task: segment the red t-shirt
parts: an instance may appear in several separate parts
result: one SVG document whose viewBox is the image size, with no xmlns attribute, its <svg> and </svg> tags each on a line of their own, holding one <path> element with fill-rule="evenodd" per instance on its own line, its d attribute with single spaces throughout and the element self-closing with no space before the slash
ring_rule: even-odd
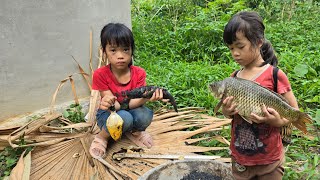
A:
<svg viewBox="0 0 320 180">
<path fill-rule="evenodd" d="M 120 104 L 123 100 L 123 97 L 121 96 L 121 92 L 127 90 L 131 90 L 146 85 L 146 73 L 144 69 L 140 67 L 131 65 L 130 68 L 131 77 L 130 81 L 126 84 L 123 84 L 119 83 L 113 74 L 110 68 L 110 64 L 106 66 L 104 66 L 96 70 L 95 71 L 93 75 L 92 89 L 94 90 L 105 91 L 110 90 L 113 94 L 113 95 L 117 96 L 117 100 Z"/>
<path fill-rule="evenodd" d="M 283 149 L 282 141 L 280 133 L 280 128 L 274 127 L 264 123 L 258 124 L 254 123 L 250 124 L 244 120 L 238 114 L 233 117 L 232 123 L 231 136 L 231 145 L 230 143 L 231 154 L 234 158 L 237 163 L 244 165 L 249 166 L 270 164 L 278 160 L 282 159 L 284 154 Z M 273 91 L 274 84 L 273 75 L 273 66 L 269 66 L 262 74 L 255 79 L 255 83 L 256 82 L 265 87 Z M 290 91 L 291 87 L 289 81 L 287 77 L 282 70 L 278 70 L 278 87 L 277 92 L 281 94 Z"/>
</svg>

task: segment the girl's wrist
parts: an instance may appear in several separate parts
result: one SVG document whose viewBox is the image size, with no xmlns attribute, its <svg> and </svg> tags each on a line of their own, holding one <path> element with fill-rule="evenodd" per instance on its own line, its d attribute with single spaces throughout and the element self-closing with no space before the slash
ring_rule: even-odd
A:
<svg viewBox="0 0 320 180">
<path fill-rule="evenodd" d="M 109 107 L 110 112 L 111 111 L 115 111 L 116 110 L 115 105 L 113 105 Z"/>
<path fill-rule="evenodd" d="M 129 106 L 129 101 L 131 100 L 127 99 L 124 99 L 122 103 L 121 101 L 120 105 L 119 103 L 120 107 L 119 109 L 122 110 L 129 110 L 130 109 Z"/>
<path fill-rule="evenodd" d="M 280 119 L 265 121 L 265 123 L 269 125 L 274 127 L 278 127 L 278 128 L 283 126 L 286 125 L 286 124 L 283 118 L 280 118 Z"/>
<path fill-rule="evenodd" d="M 120 106 L 120 110 L 129 110 L 129 103 L 123 102 L 125 103 L 121 103 Z"/>
<path fill-rule="evenodd" d="M 116 101 L 113 106 L 109 107 L 109 110 L 116 111 L 120 110 L 120 104 Z"/>
<path fill-rule="evenodd" d="M 222 113 L 225 117 L 230 118 L 231 118 L 232 115 L 231 115 L 226 112 L 222 111 Z"/>
<path fill-rule="evenodd" d="M 223 115 L 227 118 L 232 119 L 233 117 L 233 115 Z"/>
</svg>

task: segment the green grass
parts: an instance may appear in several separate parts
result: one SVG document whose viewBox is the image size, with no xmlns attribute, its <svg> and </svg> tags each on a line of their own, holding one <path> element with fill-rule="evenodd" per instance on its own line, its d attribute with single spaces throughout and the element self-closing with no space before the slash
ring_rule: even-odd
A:
<svg viewBox="0 0 320 180">
<path fill-rule="evenodd" d="M 218 102 L 208 91 L 208 84 L 213 81 L 220 80 L 228 76 L 239 67 L 232 59 L 228 49 L 224 45 L 222 39 L 223 27 L 234 13 L 240 10 L 254 10 L 260 13 L 264 19 L 266 27 L 266 38 L 271 41 L 277 53 L 279 60 L 279 67 L 287 74 L 301 110 L 311 115 L 315 122 L 309 128 L 309 133 L 314 137 L 313 141 L 304 137 L 299 130 L 294 130 L 293 143 L 286 147 L 286 171 L 283 179 L 316 179 L 319 175 L 318 155 L 320 147 L 319 143 L 320 115 L 320 80 L 318 79 L 320 70 L 320 24 L 315 21 L 320 18 L 319 1 L 297 1 L 285 0 L 267 1 L 245 0 L 240 1 L 222 0 L 215 1 L 195 0 L 175 0 L 171 1 L 165 0 L 133 0 L 132 5 L 132 21 L 137 50 L 135 54 L 135 64 L 147 69 L 147 83 L 167 88 L 175 97 L 179 107 L 197 106 L 206 108 L 211 116 L 212 110 Z M 220 146 L 221 144 L 215 140 L 208 140 L 198 143 L 202 146 Z M 230 140 L 230 129 L 225 129 L 219 133 Z M 149 103 L 148 105 L 156 110 L 162 103 Z M 227 151 L 218 152 L 227 155 Z M 213 136 L 212 133 L 206 136 Z"/>
<path fill-rule="evenodd" d="M 223 43 L 222 38 L 223 27 L 233 14 L 241 10 L 256 10 L 263 16 L 266 27 L 266 36 L 272 43 L 279 56 L 279 66 L 288 76 L 302 111 L 308 112 L 314 119 L 313 125 L 309 127 L 309 132 L 314 139 L 307 139 L 299 130 L 294 130 L 292 143 L 286 147 L 286 159 L 284 179 L 316 179 L 320 176 L 319 171 L 319 153 L 320 145 L 319 141 L 320 117 L 320 80 L 318 79 L 320 70 L 320 25 L 317 21 L 320 17 L 319 1 L 303 1 L 281 0 L 269 1 L 245 0 L 236 1 L 228 0 L 135 0 L 131 1 L 132 13 L 132 23 L 137 49 L 135 56 L 135 64 L 144 68 L 147 72 L 147 84 L 165 87 L 176 99 L 178 107 L 187 107 L 192 106 L 203 107 L 208 110 L 208 115 L 213 115 L 212 111 L 219 100 L 212 97 L 208 89 L 208 84 L 212 82 L 229 76 L 235 70 L 240 67 L 232 60 L 229 51 Z M 13 149 L 9 147 L 0 153 L 0 179 L 9 174 L 24 149 Z M 79 106 L 72 105 L 64 111 L 64 116 L 75 122 L 83 121 L 83 114 Z M 220 135 L 230 140 L 230 129 L 227 125 L 222 131 L 214 133 L 201 135 L 208 137 Z M 211 139 L 199 142 L 199 146 L 225 146 L 218 141 Z M 228 149 L 216 152 L 209 152 L 205 154 L 214 154 L 228 157 Z M 148 103 L 151 108 L 156 109 L 164 105 L 162 102 Z M 167 108 L 173 108 L 169 104 Z"/>
</svg>

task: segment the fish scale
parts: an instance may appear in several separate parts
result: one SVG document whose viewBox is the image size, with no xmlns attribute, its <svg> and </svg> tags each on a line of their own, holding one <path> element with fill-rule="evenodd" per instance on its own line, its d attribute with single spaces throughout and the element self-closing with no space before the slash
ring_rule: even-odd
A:
<svg viewBox="0 0 320 180">
<path fill-rule="evenodd" d="M 261 107 L 263 104 L 268 107 L 272 107 L 275 109 L 285 117 L 289 117 L 293 118 L 292 115 L 297 115 L 293 111 L 291 115 L 289 111 L 283 111 L 289 109 L 294 109 L 286 103 L 283 103 L 283 99 L 279 97 L 269 90 L 251 81 L 241 79 L 231 78 L 230 83 L 227 83 L 227 89 L 231 89 L 230 93 L 227 92 L 227 96 L 235 96 L 235 101 L 239 106 L 241 113 L 239 114 L 247 117 L 253 112 L 260 116 L 263 116 L 263 112 L 261 111 Z M 232 87 L 234 86 L 238 86 L 238 88 Z M 261 93 L 256 93 L 257 90 Z"/>
<path fill-rule="evenodd" d="M 216 112 L 222 104 L 222 101 L 227 97 L 232 96 L 234 97 L 234 101 L 237 105 L 238 114 L 244 119 L 250 123 L 253 123 L 250 119 L 250 114 L 253 113 L 257 114 L 259 116 L 264 116 L 264 115 L 261 109 L 262 105 L 275 109 L 279 114 L 282 118 L 286 118 L 291 122 L 299 129 L 306 133 L 307 131 L 306 127 L 306 123 L 311 123 L 312 121 L 311 117 L 307 114 L 296 109 L 290 106 L 284 98 L 280 95 L 252 81 L 251 81 L 236 77 L 230 77 L 220 81 L 214 82 L 209 85 L 209 87 L 214 96 L 221 99 L 215 110 Z"/>
</svg>

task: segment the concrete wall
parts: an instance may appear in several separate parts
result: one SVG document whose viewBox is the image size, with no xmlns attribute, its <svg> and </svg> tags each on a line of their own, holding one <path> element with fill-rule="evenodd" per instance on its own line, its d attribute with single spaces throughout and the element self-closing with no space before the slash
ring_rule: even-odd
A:
<svg viewBox="0 0 320 180">
<path fill-rule="evenodd" d="M 88 74 L 89 72 L 89 54 L 90 30 L 93 29 L 93 55 L 95 62 L 98 55 L 99 37 L 102 27 L 109 22 L 120 22 L 125 24 L 131 28 L 130 0 L 27 0 L 1 0 L 0 5 L 0 122 L 8 118 L 26 113 L 32 112 L 49 106 L 54 92 L 61 80 L 65 79 L 68 75 L 79 72 L 76 64 L 71 57 L 72 54 Z M 74 77 L 79 98 L 91 95 L 82 76 L 78 75 Z M 67 83 L 62 89 L 57 98 L 57 104 L 73 100 L 70 83 Z"/>
</svg>

